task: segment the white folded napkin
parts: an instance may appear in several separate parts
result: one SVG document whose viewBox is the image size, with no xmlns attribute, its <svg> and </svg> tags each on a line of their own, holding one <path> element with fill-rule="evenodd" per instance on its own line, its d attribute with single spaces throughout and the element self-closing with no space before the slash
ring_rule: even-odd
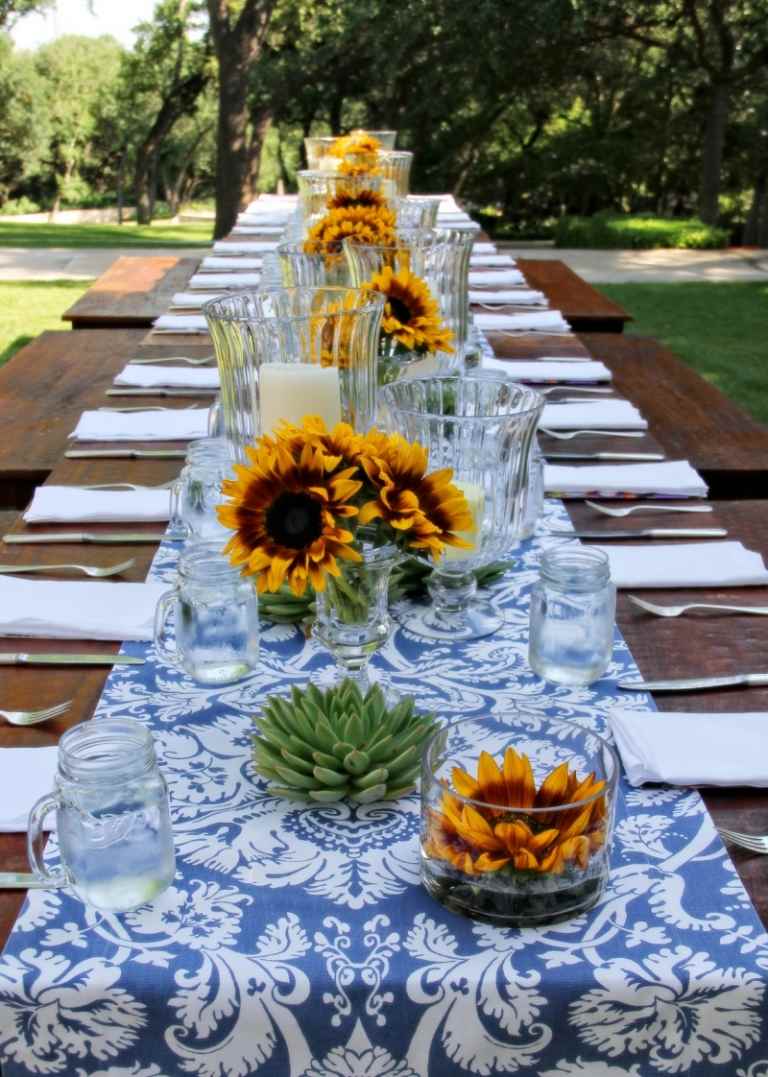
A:
<svg viewBox="0 0 768 1077">
<path fill-rule="evenodd" d="M 125 640 L 146 641 L 152 639 L 155 608 L 167 585 L 160 583 L 119 583 L 109 582 L 32 580 L 1 576 L 0 581 L 0 635 L 60 639 Z"/>
<path fill-rule="evenodd" d="M 237 224 L 232 230 L 232 235 L 270 235 L 281 236 L 285 229 L 285 223 L 273 224 L 264 224 L 247 225 Z"/>
<path fill-rule="evenodd" d="M 171 308 L 183 309 L 188 308 L 194 310 L 199 310 L 205 302 L 218 298 L 226 292 L 223 290 L 206 292 L 200 291 L 192 291 L 175 293 L 172 298 L 171 303 Z"/>
<path fill-rule="evenodd" d="M 480 231 L 482 226 L 468 218 L 464 219 L 455 218 L 447 219 L 438 216 L 437 223 L 437 227 L 455 231 Z"/>
<path fill-rule="evenodd" d="M 264 253 L 274 251 L 278 245 L 277 241 L 248 241 L 240 242 L 218 241 L 213 244 L 213 252 L 218 255 L 231 256 L 236 256 L 260 253 Z"/>
<path fill-rule="evenodd" d="M 438 219 L 470 220 L 471 218 L 469 214 L 457 207 L 455 208 L 447 207 L 441 202 L 438 208 Z"/>
<path fill-rule="evenodd" d="M 158 411 L 126 412 L 87 411 L 82 414 L 76 428 L 70 436 L 82 441 L 167 441 L 188 440 L 206 437 L 208 432 L 208 408 L 191 409 L 165 409 Z"/>
<path fill-rule="evenodd" d="M 608 399 L 609 400 L 579 401 L 572 403 L 545 403 L 540 423 L 540 427 L 558 430 L 589 429 L 645 430 L 648 424 L 636 407 L 626 400 Z"/>
<path fill-rule="evenodd" d="M 605 551 L 609 558 L 612 578 L 618 588 L 724 588 L 738 586 L 765 586 L 768 582 L 768 573 L 761 555 L 744 547 L 739 541 L 712 541 L 663 544 L 653 541 L 641 546 L 589 545 Z"/>
<path fill-rule="evenodd" d="M 478 287 L 485 286 L 496 287 L 500 285 L 525 285 L 525 278 L 519 269 L 499 269 L 497 270 L 470 270 L 468 278 L 469 285 Z"/>
<path fill-rule="evenodd" d="M 768 736 L 768 714 L 760 712 L 733 713 L 655 712 L 616 710 L 610 714 L 611 729 L 630 784 L 635 787 L 651 781 L 684 786 L 741 786 L 768 787 L 768 764 L 765 747 Z"/>
<path fill-rule="evenodd" d="M 515 260 L 510 256 L 506 254 L 481 254 L 472 254 L 470 258 L 470 266 L 487 266 L 510 267 L 515 265 Z"/>
<path fill-rule="evenodd" d="M 205 317 L 201 314 L 166 314 L 157 318 L 153 324 L 153 331 L 161 333 L 199 334 L 206 333 L 208 329 Z"/>
<path fill-rule="evenodd" d="M 23 747 L 0 748 L 0 833 L 26 833 L 29 812 L 38 800 L 53 790 L 58 760 L 58 745 L 31 748 Z M 51 812 L 46 817 L 45 830 L 55 829 L 56 812 Z"/>
<path fill-rule="evenodd" d="M 512 331 L 523 332 L 534 331 L 559 332 L 566 333 L 570 331 L 570 325 L 563 317 L 560 311 L 554 310 L 513 314 L 502 314 L 479 312 L 473 313 L 474 322 L 478 329 L 485 331 Z"/>
<path fill-rule="evenodd" d="M 575 497 L 620 497 L 624 495 L 680 497 L 705 497 L 709 489 L 698 473 L 686 460 L 656 462 L 616 464 L 602 464 L 575 466 L 545 465 L 545 490 L 553 494 Z"/>
<path fill-rule="evenodd" d="M 284 227 L 285 224 L 292 215 L 294 211 L 294 207 L 287 207 L 281 210 L 275 209 L 258 214 L 247 212 L 239 214 L 237 220 L 237 226 L 260 227 L 258 226 L 277 227 Z"/>
<path fill-rule="evenodd" d="M 200 267 L 203 270 L 237 272 L 241 270 L 255 270 L 260 269 L 262 263 L 262 259 L 257 257 L 247 257 L 233 256 L 227 257 L 209 256 L 202 259 Z"/>
<path fill-rule="evenodd" d="M 513 290 L 470 289 L 468 295 L 470 304 L 493 305 L 522 305 L 547 306 L 548 300 L 544 293 L 536 290 L 520 288 Z"/>
<path fill-rule="evenodd" d="M 479 254 L 489 254 L 498 253 L 495 243 L 490 242 L 478 241 L 473 244 L 472 253 Z"/>
<path fill-rule="evenodd" d="M 224 290 L 232 290 L 256 288 L 261 284 L 261 272 L 236 272 L 234 273 L 200 273 L 193 275 L 189 282 L 188 287 L 194 290 L 208 291 L 213 288 L 220 288 Z"/>
<path fill-rule="evenodd" d="M 550 362 L 539 360 L 524 360 L 504 359 L 483 355 L 480 368 L 500 372 L 513 379 L 527 382 L 542 383 L 590 383 L 610 381 L 612 376 L 608 368 L 600 362 Z"/>
<path fill-rule="evenodd" d="M 220 385 L 218 368 L 193 368 L 160 365 L 142 365 L 129 363 L 114 379 L 114 385 L 146 388 L 167 387 L 215 389 Z"/>
<path fill-rule="evenodd" d="M 36 489 L 32 501 L 22 516 L 27 523 L 53 522 L 61 523 L 76 522 L 149 522 L 168 521 L 170 514 L 170 491 L 150 488 L 142 488 L 138 490 L 96 490 L 73 486 L 44 485 Z"/>
</svg>

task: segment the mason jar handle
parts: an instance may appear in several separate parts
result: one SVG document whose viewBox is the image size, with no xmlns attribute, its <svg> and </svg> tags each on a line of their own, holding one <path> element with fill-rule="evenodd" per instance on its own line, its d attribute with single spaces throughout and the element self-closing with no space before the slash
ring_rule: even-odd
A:
<svg viewBox="0 0 768 1077">
<path fill-rule="evenodd" d="M 181 502 L 184 485 L 184 480 L 180 477 L 170 486 L 169 493 L 170 504 L 167 536 L 173 540 L 184 540 L 189 537 L 189 527 L 184 521 L 182 515 Z"/>
<path fill-rule="evenodd" d="M 178 594 L 175 588 L 164 593 L 159 599 L 155 612 L 154 631 L 154 645 L 160 657 L 169 665 L 180 668 L 178 653 L 176 648 L 170 648 L 165 641 L 165 628 L 169 614 Z"/>
<path fill-rule="evenodd" d="M 32 808 L 29 815 L 27 837 L 27 852 L 30 865 L 35 875 L 42 881 L 53 887 L 63 887 L 68 885 L 70 881 L 69 876 L 65 868 L 56 873 L 50 873 L 43 864 L 42 854 L 43 826 L 46 816 L 52 811 L 58 809 L 58 798 L 55 793 L 49 793 L 38 800 Z"/>
</svg>

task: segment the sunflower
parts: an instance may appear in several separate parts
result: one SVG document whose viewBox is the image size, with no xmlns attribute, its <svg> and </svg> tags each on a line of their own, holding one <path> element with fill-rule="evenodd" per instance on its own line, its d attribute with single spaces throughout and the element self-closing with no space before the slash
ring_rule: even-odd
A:
<svg viewBox="0 0 768 1077">
<path fill-rule="evenodd" d="M 440 811 L 432 811 L 425 849 L 428 855 L 445 861 L 466 874 L 480 874 L 504 869 L 560 874 L 570 865 L 586 870 L 591 853 L 600 848 L 605 842 L 605 799 L 602 793 L 606 782 L 596 780 L 594 773 L 580 779 L 565 762 L 549 773 L 537 790 L 530 762 L 527 756 L 507 747 L 501 769 L 489 752 L 480 752 L 476 779 L 459 767 L 452 768 L 452 786 L 446 784 L 441 800 Z"/>
<path fill-rule="evenodd" d="M 329 148 L 328 153 L 333 156 L 342 158 L 351 153 L 365 153 L 375 155 L 381 147 L 381 142 L 376 137 L 361 129 L 357 129 L 344 136 L 339 136 Z"/>
<path fill-rule="evenodd" d="M 310 230 L 304 244 L 304 250 L 308 253 L 338 253 L 345 238 L 353 235 L 361 242 L 372 245 L 392 245 L 395 241 L 395 227 L 396 219 L 393 211 L 385 207 L 377 207 L 365 205 L 357 205 L 329 210 Z"/>
<path fill-rule="evenodd" d="M 359 470 L 355 467 L 338 468 L 338 463 L 296 427 L 297 435 L 292 438 L 264 438 L 247 450 L 250 466 L 235 466 L 236 479 L 223 482 L 223 492 L 231 501 L 218 507 L 219 520 L 235 532 L 225 548 L 233 565 L 242 566 L 243 575 L 256 575 L 258 592 L 275 591 L 287 580 L 295 596 L 303 595 L 309 580 L 316 591 L 324 590 L 326 574 L 338 577 L 341 573 L 336 558 L 358 562 L 362 557 L 353 546 L 354 534 L 338 522 L 356 516 L 359 509 L 350 503 L 363 485 L 355 477 Z"/>
<path fill-rule="evenodd" d="M 378 192 L 362 186 L 359 190 L 348 188 L 340 188 L 336 194 L 330 197 L 327 202 L 328 210 L 343 209 L 353 206 L 366 206 L 378 209 L 389 209 L 387 199 Z"/>
<path fill-rule="evenodd" d="M 409 268 L 403 266 L 397 273 L 390 265 L 385 267 L 363 286 L 365 290 L 385 294 L 386 300 L 382 325 L 382 332 L 408 351 L 420 353 L 452 352 L 452 332 L 442 324 L 438 305 L 424 280 L 411 272 Z"/>
<path fill-rule="evenodd" d="M 451 482 L 453 473 L 451 469 L 443 469 L 427 474 L 427 452 L 420 444 L 407 442 L 400 434 L 383 435 L 374 429 L 369 435 L 361 460 L 362 467 L 375 492 L 374 498 L 364 503 L 360 511 L 359 521 L 362 526 L 379 518 L 402 535 L 407 546 L 425 551 L 435 559 L 441 555 L 446 545 L 471 549 L 472 543 L 459 537 L 458 532 L 470 530 L 474 525 L 465 494 Z"/>
<path fill-rule="evenodd" d="M 355 152 L 347 155 L 340 163 L 338 168 L 338 172 L 343 175 L 352 176 L 362 176 L 367 175 L 378 176 L 383 174 L 383 169 L 379 166 L 377 156 L 367 153 L 361 153 Z"/>
</svg>

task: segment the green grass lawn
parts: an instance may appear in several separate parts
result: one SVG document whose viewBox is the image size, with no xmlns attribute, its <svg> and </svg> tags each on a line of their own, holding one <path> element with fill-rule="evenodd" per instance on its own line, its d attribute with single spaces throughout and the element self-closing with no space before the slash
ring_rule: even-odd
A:
<svg viewBox="0 0 768 1077">
<path fill-rule="evenodd" d="M 0 221 L 0 247 L 28 247 L 32 248 L 63 247 L 77 248 L 90 247 L 202 247 L 211 242 L 213 227 L 213 221 L 198 221 L 176 224 L 161 221 L 149 226 L 139 226 L 130 222 L 123 225 L 111 224 L 51 224 L 4 221 Z"/>
<path fill-rule="evenodd" d="M 652 336 L 660 340 L 699 373 L 761 422 L 768 424 L 768 284 L 760 282 L 726 283 L 696 283 L 674 284 L 597 284 L 599 290 L 622 305 L 635 319 L 627 328 L 627 332 Z"/>
<path fill-rule="evenodd" d="M 23 346 L 43 331 L 49 329 L 68 329 L 70 324 L 61 321 L 62 314 L 85 292 L 92 282 L 88 280 L 56 280 L 42 281 L 0 282 L 0 365 Z"/>
</svg>

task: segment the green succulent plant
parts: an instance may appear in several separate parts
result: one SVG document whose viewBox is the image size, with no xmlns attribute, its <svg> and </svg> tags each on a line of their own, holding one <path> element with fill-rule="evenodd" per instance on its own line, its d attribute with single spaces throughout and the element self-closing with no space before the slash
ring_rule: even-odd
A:
<svg viewBox="0 0 768 1077">
<path fill-rule="evenodd" d="M 262 617 L 275 623 L 309 623 L 315 616 L 314 592 L 309 585 L 303 596 L 294 595 L 287 584 L 283 584 L 277 592 L 259 594 L 259 607 Z M 428 563 L 414 558 L 407 558 L 394 567 L 390 577 L 389 596 L 392 602 L 404 598 L 417 599 L 427 595 L 427 581 L 433 570 Z M 511 562 L 495 561 L 474 571 L 480 587 L 488 586 L 498 578 L 511 566 Z"/>
<path fill-rule="evenodd" d="M 346 798 L 363 803 L 395 798 L 412 790 L 419 770 L 421 746 L 435 728 L 435 716 L 415 713 L 413 699 L 406 697 L 389 710 L 379 686 L 373 686 L 363 696 L 355 683 L 348 679 L 323 692 L 311 684 L 302 689 L 293 686 L 290 698 L 269 696 L 260 715 L 254 717 L 254 765 L 258 773 L 269 781 L 269 791 L 273 794 L 310 802 L 331 803 Z"/>
</svg>

